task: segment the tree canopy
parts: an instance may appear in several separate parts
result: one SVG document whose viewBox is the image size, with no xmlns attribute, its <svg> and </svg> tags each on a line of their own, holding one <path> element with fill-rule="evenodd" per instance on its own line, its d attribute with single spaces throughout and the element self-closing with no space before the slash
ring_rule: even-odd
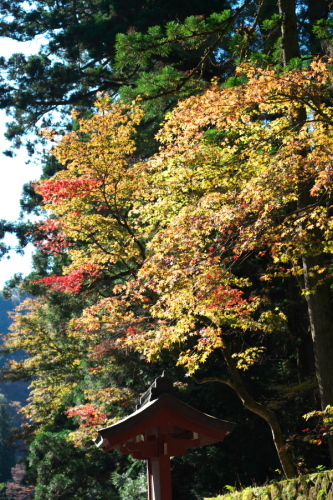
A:
<svg viewBox="0 0 333 500">
<path fill-rule="evenodd" d="M 182 98 L 202 90 L 214 76 L 224 79 L 232 76 L 239 59 L 253 58 L 276 62 L 279 51 L 279 33 L 284 11 L 290 19 L 294 3 L 289 0 L 245 0 L 241 2 L 211 0 L 204 2 L 200 0 L 168 3 L 133 1 L 125 6 L 116 0 L 77 1 L 69 0 L 58 2 L 52 0 L 27 3 L 22 0 L 1 3 L 0 35 L 24 42 L 41 36 L 44 41 L 38 53 L 30 56 L 15 54 L 7 60 L 1 59 L 2 74 L 0 108 L 5 109 L 14 119 L 8 126 L 7 137 L 13 140 L 14 147 L 19 146 L 25 133 L 43 118 L 46 125 L 52 118 L 49 112 L 72 107 L 85 107 L 93 105 L 97 91 L 108 92 L 115 97 L 120 95 L 129 101 L 139 94 L 146 99 L 149 111 L 145 124 L 150 130 L 149 138 L 140 145 L 142 149 L 149 148 L 149 143 L 165 111 Z M 304 55 L 330 53 L 330 8 L 327 0 L 304 0 L 298 6 L 297 28 Z M 31 153 L 34 146 L 29 138 L 26 143 Z"/>
</svg>

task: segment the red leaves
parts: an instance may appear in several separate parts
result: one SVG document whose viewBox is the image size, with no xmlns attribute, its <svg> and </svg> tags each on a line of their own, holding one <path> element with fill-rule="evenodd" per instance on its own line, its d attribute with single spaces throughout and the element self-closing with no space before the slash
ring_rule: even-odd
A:
<svg viewBox="0 0 333 500">
<path fill-rule="evenodd" d="M 87 264 L 79 269 L 72 272 L 71 274 L 63 276 L 49 276 L 32 282 L 46 285 L 52 289 L 64 292 L 76 294 L 79 293 L 87 280 L 94 281 L 100 277 L 100 266 L 96 264 Z"/>
<path fill-rule="evenodd" d="M 80 427 L 86 427 L 99 425 L 104 423 L 108 420 L 106 414 L 99 410 L 96 404 L 88 403 L 90 404 L 75 406 L 77 407 L 70 408 L 64 412 L 68 417 L 72 418 L 78 416 L 81 420 Z"/>
<path fill-rule="evenodd" d="M 43 197 L 43 202 L 46 204 L 52 203 L 59 204 L 69 199 L 76 197 L 85 197 L 91 194 L 91 192 L 101 183 L 98 181 L 88 177 L 81 177 L 79 178 L 68 178 L 49 180 L 43 182 L 35 185 L 36 189 Z"/>
<path fill-rule="evenodd" d="M 240 306 L 246 305 L 247 301 L 243 297 L 243 291 L 236 289 L 229 289 L 223 285 L 217 286 L 214 290 L 214 292 L 209 300 L 209 308 L 214 308 L 218 307 L 228 309 L 234 308 Z M 240 314 L 240 311 L 237 312 Z"/>
<path fill-rule="evenodd" d="M 37 237 L 40 232 L 42 236 L 42 240 L 36 241 L 35 245 L 39 247 L 46 253 L 54 254 L 58 254 L 62 253 L 65 249 L 70 247 L 71 244 L 64 234 L 60 232 L 61 225 L 61 221 L 54 219 L 48 219 L 43 223 L 37 226 L 37 231 L 34 232 Z"/>
<path fill-rule="evenodd" d="M 131 326 L 129 326 L 126 331 L 128 336 L 135 335 L 137 332 L 137 327 Z"/>
</svg>

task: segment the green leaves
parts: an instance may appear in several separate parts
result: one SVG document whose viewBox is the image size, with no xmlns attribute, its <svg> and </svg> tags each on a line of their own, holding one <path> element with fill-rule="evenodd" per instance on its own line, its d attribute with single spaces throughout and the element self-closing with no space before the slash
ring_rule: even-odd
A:
<svg viewBox="0 0 333 500">
<path fill-rule="evenodd" d="M 146 34 L 136 32 L 124 34 L 118 34 L 116 38 L 116 69 L 123 70 L 128 67 L 138 66 L 140 68 L 145 69 L 151 66 L 151 60 L 153 56 L 168 57 L 174 49 L 190 50 L 197 49 L 202 45 L 208 45 L 210 38 L 214 35 L 220 35 L 224 30 L 233 17 L 230 9 L 219 14 L 215 13 L 206 19 L 202 16 L 191 16 L 185 19 L 184 23 L 173 21 L 166 24 L 165 29 L 160 26 L 149 27 Z"/>
</svg>

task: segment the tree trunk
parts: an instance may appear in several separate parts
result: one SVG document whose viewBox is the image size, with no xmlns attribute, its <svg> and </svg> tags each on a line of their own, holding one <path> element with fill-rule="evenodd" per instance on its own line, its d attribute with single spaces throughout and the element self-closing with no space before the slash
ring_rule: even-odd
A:
<svg viewBox="0 0 333 500">
<path fill-rule="evenodd" d="M 325 264 L 321 256 L 309 257 L 303 256 L 303 266 L 305 282 L 305 287 L 311 331 L 315 354 L 315 363 L 322 405 L 323 409 L 328 405 L 333 405 L 333 314 L 330 288 L 328 284 L 319 282 L 319 278 L 316 272 L 311 271 L 314 267 L 319 266 L 324 267 Z"/>
<path fill-rule="evenodd" d="M 333 312 L 332 295 L 329 284 L 325 280 L 325 274 L 319 271 L 327 267 L 326 258 L 324 253 L 314 253 L 310 247 L 309 251 L 302 256 L 302 260 L 304 281 L 304 290 L 307 304 L 311 335 L 314 349 L 316 376 L 318 382 L 322 411 L 329 405 L 333 405 L 333 365 L 332 361 L 333 353 Z M 298 209 L 305 209 L 313 203 L 313 199 L 310 195 L 310 185 L 307 183 L 302 185 L 300 191 L 298 199 Z M 312 238 L 313 243 L 319 242 L 323 240 L 324 236 L 320 228 L 313 229 Z M 333 436 L 328 436 L 327 440 L 329 448 L 331 463 L 333 467 Z"/>
<path fill-rule="evenodd" d="M 297 23 L 295 0 L 278 0 L 278 4 L 279 12 L 282 18 L 281 25 L 282 45 L 283 61 L 285 67 L 291 59 L 300 57 L 300 53 L 298 40 Z"/>
<path fill-rule="evenodd" d="M 322 282 L 322 275 L 318 275 L 313 269 L 318 267 L 322 269 L 325 265 L 323 256 L 302 256 L 306 296 L 307 300 L 311 334 L 314 346 L 316 373 L 318 382 L 322 409 L 324 410 L 327 405 L 333 405 L 333 364 L 332 360 L 333 354 L 333 313 L 330 286 L 326 283 Z M 333 436 L 329 436 L 328 440 L 331 462 L 333 466 Z"/>
<path fill-rule="evenodd" d="M 316 271 L 325 267 L 324 254 L 313 255 L 310 248 L 309 253 L 302 256 L 305 293 L 307 301 L 311 334 L 314 347 L 316 374 L 319 386 L 322 409 L 325 409 L 327 405 L 333 405 L 333 314 L 330 287 L 323 280 L 323 276 Z M 300 55 L 297 31 L 297 22 L 295 6 L 295 0 L 278 0 L 279 11 L 282 17 L 282 24 L 281 28 L 283 57 L 285 66 L 293 58 Z M 299 193 L 298 208 L 305 209 L 314 202 L 309 193 L 311 187 L 308 183 L 302 185 Z M 306 112 L 304 108 L 299 108 L 297 119 L 293 119 L 293 125 L 297 127 L 306 120 Z M 333 436 L 328 438 L 331 461 L 333 466 Z M 319 229 L 313 235 L 313 239 L 322 240 L 323 236 Z M 313 1 L 309 1 L 309 10 L 311 3 L 313 7 Z M 305 157 L 307 152 L 303 151 Z"/>
<path fill-rule="evenodd" d="M 223 343 L 223 347 L 221 348 L 222 354 L 227 365 L 232 378 L 232 380 L 223 379 L 219 377 L 209 377 L 199 380 L 193 374 L 191 375 L 197 384 L 202 384 L 212 382 L 218 382 L 226 384 L 233 389 L 241 400 L 244 406 L 250 411 L 265 420 L 269 426 L 271 430 L 274 443 L 281 466 L 284 473 L 287 478 L 293 478 L 296 474 L 296 470 L 290 458 L 287 446 L 284 440 L 281 428 L 277 418 L 274 412 L 256 401 L 254 399 L 247 390 L 238 370 L 235 362 L 224 339 Z"/>
<path fill-rule="evenodd" d="M 295 477 L 296 471 L 294 466 L 289 456 L 287 447 L 283 437 L 281 428 L 275 413 L 254 400 L 247 390 L 229 350 L 228 346 L 224 342 L 221 350 L 232 377 L 232 383 L 229 384 L 235 391 L 243 403 L 246 408 L 262 418 L 267 422 L 270 427 L 272 433 L 273 439 L 278 456 L 284 473 L 287 478 Z"/>
<path fill-rule="evenodd" d="M 316 22 L 322 19 L 327 19 L 330 11 L 330 2 L 326 0 L 307 0 L 307 17 L 309 22 L 308 26 L 305 27 L 308 33 L 310 44 L 310 49 L 312 54 L 319 55 L 328 55 L 332 58 L 332 41 L 329 39 L 320 39 L 314 34 L 313 29 Z"/>
<path fill-rule="evenodd" d="M 300 384 L 309 378 L 314 376 L 315 372 L 314 347 L 310 332 L 309 317 L 308 313 L 307 302 L 301 291 L 300 287 L 295 277 L 291 276 L 286 280 L 287 304 L 287 308 L 288 328 L 291 334 L 295 347 L 297 358 L 298 379 Z"/>
</svg>

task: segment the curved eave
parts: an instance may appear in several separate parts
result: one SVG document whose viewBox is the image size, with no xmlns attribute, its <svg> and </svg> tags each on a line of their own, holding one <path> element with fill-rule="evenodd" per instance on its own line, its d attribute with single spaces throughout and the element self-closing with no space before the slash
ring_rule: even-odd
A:
<svg viewBox="0 0 333 500">
<path fill-rule="evenodd" d="M 199 434 L 204 437 L 210 438 L 211 442 L 223 441 L 224 437 L 233 430 L 234 425 L 233 423 L 221 420 L 201 412 L 186 404 L 170 394 L 162 394 L 156 399 L 148 403 L 129 416 L 114 424 L 98 431 L 98 438 L 94 441 L 97 446 L 102 448 L 104 451 L 108 451 L 121 445 L 127 441 L 133 439 L 137 436 L 144 433 L 157 426 L 177 426 L 182 428 Z"/>
</svg>

